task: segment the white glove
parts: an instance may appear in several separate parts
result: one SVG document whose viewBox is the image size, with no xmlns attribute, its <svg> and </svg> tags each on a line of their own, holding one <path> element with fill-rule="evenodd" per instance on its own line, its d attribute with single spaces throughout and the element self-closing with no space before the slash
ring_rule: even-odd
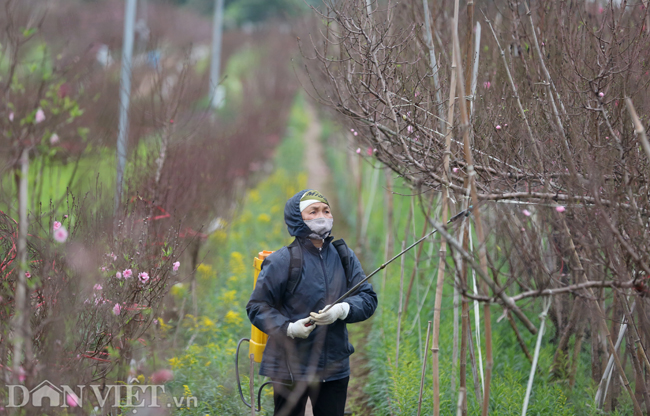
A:
<svg viewBox="0 0 650 416">
<path fill-rule="evenodd" d="M 295 322 L 289 324 L 287 328 L 287 336 L 293 339 L 297 338 L 306 339 L 315 328 L 314 323 L 308 326 L 304 326 L 310 322 L 311 318 L 307 317 L 308 318 L 301 319 Z"/>
<path fill-rule="evenodd" d="M 323 310 L 327 309 L 328 305 L 322 310 L 321 309 L 317 315 L 315 312 L 310 313 L 311 318 L 315 323 L 317 325 L 328 325 L 334 322 L 339 319 L 345 319 L 348 314 L 350 309 L 350 305 L 346 302 L 342 302 L 332 306 L 330 309 L 323 313 Z"/>
</svg>

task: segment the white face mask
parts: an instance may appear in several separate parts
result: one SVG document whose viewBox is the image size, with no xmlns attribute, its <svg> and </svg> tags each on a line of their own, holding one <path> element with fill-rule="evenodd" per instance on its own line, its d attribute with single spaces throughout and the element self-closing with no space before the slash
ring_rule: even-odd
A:
<svg viewBox="0 0 650 416">
<path fill-rule="evenodd" d="M 313 233 L 308 238 L 320 239 L 324 239 L 328 237 L 332 229 L 333 225 L 333 219 L 329 218 L 315 218 L 317 219 L 305 220 L 304 221 Z"/>
</svg>

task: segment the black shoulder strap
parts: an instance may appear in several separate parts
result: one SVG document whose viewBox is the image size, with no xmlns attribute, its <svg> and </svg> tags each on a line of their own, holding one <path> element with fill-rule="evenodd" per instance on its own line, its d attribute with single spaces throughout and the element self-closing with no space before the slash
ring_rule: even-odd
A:
<svg viewBox="0 0 650 416">
<path fill-rule="evenodd" d="M 302 250 L 299 242 L 297 238 L 286 248 L 288 248 L 290 255 L 289 273 L 287 285 L 287 292 L 293 294 L 300 280 L 302 269 Z"/>
<path fill-rule="evenodd" d="M 336 249 L 338 253 L 342 263 L 348 283 L 350 283 L 352 279 L 352 273 L 351 260 L 348 247 L 343 239 L 338 239 L 340 240 L 333 241 L 332 244 Z"/>
</svg>

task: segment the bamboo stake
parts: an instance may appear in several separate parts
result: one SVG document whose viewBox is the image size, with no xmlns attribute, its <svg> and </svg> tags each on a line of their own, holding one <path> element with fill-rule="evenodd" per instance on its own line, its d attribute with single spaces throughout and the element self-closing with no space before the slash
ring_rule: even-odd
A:
<svg viewBox="0 0 650 416">
<path fill-rule="evenodd" d="M 478 75 L 479 59 L 480 44 L 481 34 L 481 27 L 480 22 L 476 22 L 475 38 L 474 45 L 474 61 L 472 73 L 472 80 L 470 88 L 471 93 L 470 116 L 471 121 L 474 110 L 474 104 L 476 99 L 477 79 Z"/>
<path fill-rule="evenodd" d="M 431 21 L 429 8 L 427 0 L 422 0 L 423 4 L 425 25 L 426 42 L 429 54 L 430 61 L 430 65 L 432 72 L 432 78 L 436 96 L 436 100 L 438 103 L 438 111 L 441 125 L 443 125 L 443 130 L 445 125 L 444 114 L 444 106 L 441 99 L 439 80 L 438 75 L 439 69 L 436 58 L 435 53 L 431 28 Z"/>
<path fill-rule="evenodd" d="M 645 129 L 639 118 L 632 102 L 630 98 L 626 97 L 625 99 L 627 107 L 635 127 L 635 132 L 649 160 L 650 160 L 650 144 L 648 141 L 646 134 Z"/>
<path fill-rule="evenodd" d="M 466 375 L 467 353 L 467 346 L 468 334 L 470 330 L 469 325 L 469 319 L 468 300 L 467 296 L 463 295 L 462 300 L 461 320 L 462 326 L 462 330 L 460 354 L 460 388 L 467 390 Z M 468 232 L 469 230 L 467 217 L 458 233 L 462 233 L 462 237 L 463 248 L 467 251 L 469 247 L 469 239 Z M 462 262 L 462 266 L 460 267 L 459 280 L 458 284 L 463 288 L 467 288 L 467 266 L 466 262 Z M 462 414 L 467 415 L 467 404 L 466 397 L 465 395 L 462 405 Z"/>
<path fill-rule="evenodd" d="M 422 365 L 420 387 L 419 392 L 418 403 L 418 407 L 417 416 L 421 416 L 421 410 L 423 395 L 424 383 L 425 379 L 427 358 L 428 351 L 430 338 L 430 334 L 432 325 L 432 321 L 428 321 L 428 324 L 426 338 L 424 354 Z"/>
<path fill-rule="evenodd" d="M 386 234 L 385 253 L 384 258 L 389 258 L 389 254 L 392 255 L 393 251 L 393 227 L 394 205 L 392 190 L 392 178 L 389 170 L 385 170 L 386 191 L 385 195 L 386 203 L 386 219 L 385 236 Z M 387 269 L 384 269 L 383 273 L 382 288 L 382 293 L 384 293 L 387 275 Z"/>
<path fill-rule="evenodd" d="M 401 261 L 400 291 L 399 294 L 399 303 L 398 312 L 397 329 L 396 352 L 395 368 L 398 369 L 399 357 L 400 338 L 401 326 L 401 318 L 403 305 L 402 304 L 403 288 L 404 274 L 405 260 L 405 256 L 402 256 Z M 403 239 L 401 247 L 402 251 L 404 251 L 407 242 Z"/>
<path fill-rule="evenodd" d="M 541 347 L 541 343 L 543 335 L 544 335 L 545 323 L 548 311 L 552 302 L 550 298 L 545 298 L 545 305 L 543 313 L 540 316 L 541 320 L 534 354 L 530 373 L 525 397 L 522 410 L 522 416 L 526 415 L 533 384 L 537 364 Z"/>
<path fill-rule="evenodd" d="M 439 365 L 439 342 L 440 316 L 442 308 L 442 296 L 444 285 L 444 279 L 446 255 L 446 239 L 441 238 L 439 253 L 439 259 L 434 310 L 432 345 L 433 400 L 433 416 L 440 416 L 440 394 Z M 452 67 L 447 120 L 443 125 L 443 131 L 446 137 L 446 145 L 443 160 L 444 171 L 447 178 L 449 178 L 449 160 L 451 141 L 451 137 L 456 91 L 456 82 L 455 59 L 452 59 Z M 442 214 L 441 219 L 443 224 L 447 223 L 448 207 L 448 190 L 444 189 L 442 193 Z M 454 23 L 455 27 L 457 26 L 458 16 L 458 0 L 455 1 Z M 452 55 L 455 55 L 455 50 Z"/>
<path fill-rule="evenodd" d="M 459 392 L 458 402 L 457 407 L 457 416 L 462 416 L 462 410 L 463 406 L 462 405 L 464 400 L 465 394 L 465 389 L 463 388 L 461 388 Z"/>
<path fill-rule="evenodd" d="M 598 408 L 602 408 L 611 376 L 614 363 L 614 359 L 613 355 L 610 355 L 605 370 L 602 375 L 601 380 L 594 399 Z M 619 331 L 618 337 L 615 345 L 615 349 L 618 350 L 623 340 L 624 334 L 627 329 L 628 323 L 626 322 L 620 326 Z M 636 305 L 632 304 L 632 311 Z"/>
<path fill-rule="evenodd" d="M 27 338 L 28 331 L 27 329 L 30 324 L 30 313 L 28 288 L 26 275 L 27 255 L 28 217 L 27 213 L 28 193 L 29 150 L 25 148 L 21 151 L 20 164 L 21 168 L 18 186 L 19 224 L 17 255 L 19 261 L 18 268 L 18 277 L 16 286 L 14 306 L 13 357 L 13 382 L 17 384 L 20 383 L 19 379 L 22 373 L 21 369 L 21 365 L 23 354 L 23 349 L 28 350 L 27 344 L 31 341 Z M 26 353 L 24 358 L 27 358 Z"/>
<path fill-rule="evenodd" d="M 451 391 L 452 395 L 455 395 L 456 389 L 456 376 L 458 372 L 459 346 L 459 301 L 460 299 L 458 287 L 458 279 L 453 279 L 453 321 L 452 344 L 452 355 L 451 386 Z"/>
<path fill-rule="evenodd" d="M 477 370 L 476 355 L 474 347 L 474 343 L 472 334 L 471 330 L 468 332 L 468 343 L 470 355 L 473 380 L 474 386 L 474 390 L 477 402 L 480 403 L 482 402 L 482 383 L 479 379 L 479 375 Z M 471 321 L 470 319 L 469 325 L 471 329 Z"/>
<path fill-rule="evenodd" d="M 476 342 L 478 354 L 478 364 L 480 373 L 481 381 L 481 389 L 484 385 L 484 375 L 483 362 L 480 339 L 481 338 L 480 323 L 480 315 L 479 302 L 475 300 L 474 301 L 475 330 L 476 332 Z M 476 281 L 476 272 L 472 267 L 473 290 L 474 294 L 478 294 L 477 282 Z M 470 231 L 469 234 L 470 251 L 473 252 L 473 245 L 472 226 L 470 221 L 469 226 Z M 483 390 L 480 391 L 483 393 Z"/>
<path fill-rule="evenodd" d="M 637 392 L 641 392 L 646 409 L 647 410 L 650 403 L 650 398 L 649 398 L 647 389 L 643 380 L 643 370 L 640 362 L 636 352 L 636 344 L 633 338 L 632 331 L 626 331 L 626 349 L 630 356 L 632 361 L 634 371 L 635 379 L 635 385 Z M 631 322 L 631 316 L 626 314 L 628 322 Z"/>
<path fill-rule="evenodd" d="M 466 170 L 470 185 L 470 189 L 479 247 L 479 258 L 481 269 L 486 276 L 488 271 L 487 262 L 487 256 L 485 246 L 485 240 L 479 208 L 474 167 L 473 162 L 469 139 L 469 116 L 466 106 L 460 105 L 462 122 L 461 129 L 463 133 L 465 160 L 467 165 Z M 485 382 L 482 412 L 482 416 L 487 416 L 489 408 L 490 384 L 493 364 L 492 351 L 491 316 L 489 303 L 485 303 L 484 308 L 485 329 L 486 341 L 486 361 Z M 465 95 L 464 86 L 462 83 L 462 66 L 460 60 L 460 50 L 457 27 L 453 34 L 457 65 L 456 71 L 458 72 L 457 82 L 461 97 Z M 486 284 L 483 284 L 483 291 L 485 295 L 488 292 Z"/>
</svg>

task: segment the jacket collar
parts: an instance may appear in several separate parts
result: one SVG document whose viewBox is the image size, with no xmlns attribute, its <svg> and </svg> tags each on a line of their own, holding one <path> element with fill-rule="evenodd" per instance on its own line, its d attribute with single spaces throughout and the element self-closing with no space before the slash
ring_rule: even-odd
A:
<svg viewBox="0 0 650 416">
<path fill-rule="evenodd" d="M 319 252 L 318 248 L 315 247 L 310 238 L 304 237 L 298 237 L 300 244 L 308 251 L 315 254 L 318 254 Z M 328 236 L 323 242 L 323 244 L 322 249 L 326 249 L 334 238 L 332 236 Z"/>
</svg>

